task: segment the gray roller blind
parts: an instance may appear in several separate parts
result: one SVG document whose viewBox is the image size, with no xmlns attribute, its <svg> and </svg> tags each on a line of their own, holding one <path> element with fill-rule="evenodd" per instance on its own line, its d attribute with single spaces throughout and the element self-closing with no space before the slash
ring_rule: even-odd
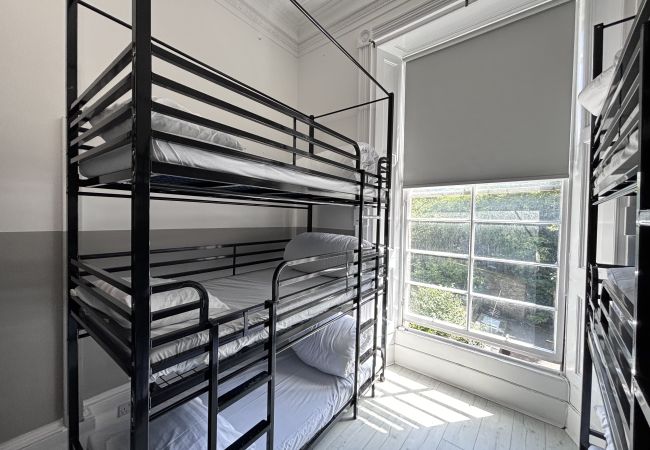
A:
<svg viewBox="0 0 650 450">
<path fill-rule="evenodd" d="M 574 4 L 570 2 L 406 63 L 405 100 L 404 187 L 568 176 L 570 136 L 573 56 Z"/>
</svg>

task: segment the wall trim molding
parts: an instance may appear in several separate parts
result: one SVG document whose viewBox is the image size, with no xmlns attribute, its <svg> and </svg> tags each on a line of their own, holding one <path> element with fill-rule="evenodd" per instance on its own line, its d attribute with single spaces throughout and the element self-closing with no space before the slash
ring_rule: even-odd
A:
<svg viewBox="0 0 650 450">
<path fill-rule="evenodd" d="M 97 428 L 103 428 L 120 420 L 127 420 L 117 418 L 117 406 L 129 401 L 130 391 L 130 385 L 127 383 L 108 390 L 83 401 L 83 420 L 80 424 L 80 433 L 82 438 Z M 17 450 L 21 449 L 40 450 L 65 449 L 67 444 L 68 429 L 62 418 L 53 422 L 27 432 L 0 444 L 0 450 Z"/>
<path fill-rule="evenodd" d="M 42 446 L 45 448 L 55 448 L 54 446 L 49 447 L 50 443 L 59 442 L 63 438 L 67 439 L 67 428 L 64 424 L 62 419 L 61 419 L 54 422 L 47 424 L 23 434 L 3 443 L 0 443 L 0 450 L 13 450 L 22 449 L 37 445 Z"/>
<path fill-rule="evenodd" d="M 219 4 L 238 17 L 254 29 L 260 32 L 278 45 L 286 50 L 295 57 L 299 57 L 299 44 L 297 40 L 285 31 L 283 27 L 264 16 L 253 7 L 244 2 L 236 0 L 214 0 Z"/>
<path fill-rule="evenodd" d="M 538 370 L 466 349 L 458 348 L 412 332 L 397 330 L 396 337 L 395 363 L 415 371 L 442 381 L 558 427 L 563 428 L 567 425 L 568 403 L 568 382 L 562 375 L 543 370 Z"/>
</svg>

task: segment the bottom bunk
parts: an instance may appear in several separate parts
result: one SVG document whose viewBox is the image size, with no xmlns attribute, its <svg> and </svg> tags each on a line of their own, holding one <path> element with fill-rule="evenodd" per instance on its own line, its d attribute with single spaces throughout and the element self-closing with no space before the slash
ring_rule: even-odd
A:
<svg viewBox="0 0 650 450">
<path fill-rule="evenodd" d="M 277 362 L 274 433 L 274 448 L 286 450 L 308 447 L 321 435 L 323 430 L 351 405 L 354 387 L 353 375 L 342 377 L 325 373 L 303 362 L 291 348 L 278 355 Z M 205 394 L 175 409 L 150 423 L 150 448 L 201 450 L 207 447 L 208 421 L 207 397 Z M 266 387 L 261 387 L 220 413 L 218 423 L 218 449 L 224 449 L 237 440 L 247 430 L 266 417 Z M 92 434 L 88 439 L 87 448 L 91 450 L 113 450 L 129 448 L 129 420 L 125 420 Z M 220 389 L 226 392 L 266 368 L 263 363 L 220 385 Z M 362 365 L 359 371 L 360 385 L 368 380 L 372 371 L 372 358 Z M 263 435 L 252 448 L 257 449 L 266 448 L 266 440 Z M 376 366 L 381 366 L 380 355 Z"/>
</svg>

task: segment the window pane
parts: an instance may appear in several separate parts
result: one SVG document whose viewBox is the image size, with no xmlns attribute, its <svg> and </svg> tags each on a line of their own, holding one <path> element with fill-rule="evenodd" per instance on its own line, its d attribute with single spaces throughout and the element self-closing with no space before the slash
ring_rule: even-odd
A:
<svg viewBox="0 0 650 450">
<path fill-rule="evenodd" d="M 437 320 L 464 327 L 466 326 L 467 296 L 437 289 L 417 286 L 410 286 L 409 311 L 413 313 Z"/>
<path fill-rule="evenodd" d="M 511 220 L 540 221 L 560 221 L 561 187 L 561 181 L 548 181 L 546 182 L 523 182 L 480 185 L 476 187 L 475 214 L 476 219 Z"/>
<path fill-rule="evenodd" d="M 473 290 L 478 293 L 518 300 L 545 306 L 554 306 L 556 289 L 557 269 L 545 267 L 527 266 L 518 264 L 502 263 L 487 261 L 474 261 Z"/>
<path fill-rule="evenodd" d="M 423 223 L 413 222 L 410 224 L 411 238 L 411 248 L 419 250 L 436 251 L 451 253 L 468 254 L 469 250 L 470 228 L 469 223 Z"/>
<path fill-rule="evenodd" d="M 411 209 L 410 213 L 412 218 L 464 219 L 469 219 L 471 212 L 471 187 L 449 187 L 447 188 L 436 188 L 424 191 L 420 191 L 411 197 Z"/>
<path fill-rule="evenodd" d="M 533 307 L 527 307 L 519 305 L 474 297 L 472 301 L 471 329 L 508 338 L 549 350 L 554 350 L 554 312 Z"/>
<path fill-rule="evenodd" d="M 559 225 L 517 225 L 495 224 L 476 224 L 475 255 L 480 256 L 504 259 L 553 264 L 557 263 L 559 231 Z"/>
<path fill-rule="evenodd" d="M 410 280 L 424 283 L 433 284 L 445 287 L 467 290 L 468 264 L 467 260 L 426 255 L 417 254 L 411 253 Z"/>
</svg>

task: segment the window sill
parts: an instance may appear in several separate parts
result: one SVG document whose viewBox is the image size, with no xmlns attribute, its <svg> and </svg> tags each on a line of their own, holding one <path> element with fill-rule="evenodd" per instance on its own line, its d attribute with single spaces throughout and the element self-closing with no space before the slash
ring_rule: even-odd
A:
<svg viewBox="0 0 650 450">
<path fill-rule="evenodd" d="M 396 331 L 395 341 L 396 341 L 395 357 L 398 364 L 400 359 L 400 347 L 410 349 L 440 359 L 446 360 L 454 364 L 464 366 L 471 370 L 515 384 L 527 389 L 533 390 L 562 401 L 568 401 L 568 382 L 563 372 L 512 358 L 448 339 L 431 335 L 418 331 L 399 327 Z"/>
</svg>

